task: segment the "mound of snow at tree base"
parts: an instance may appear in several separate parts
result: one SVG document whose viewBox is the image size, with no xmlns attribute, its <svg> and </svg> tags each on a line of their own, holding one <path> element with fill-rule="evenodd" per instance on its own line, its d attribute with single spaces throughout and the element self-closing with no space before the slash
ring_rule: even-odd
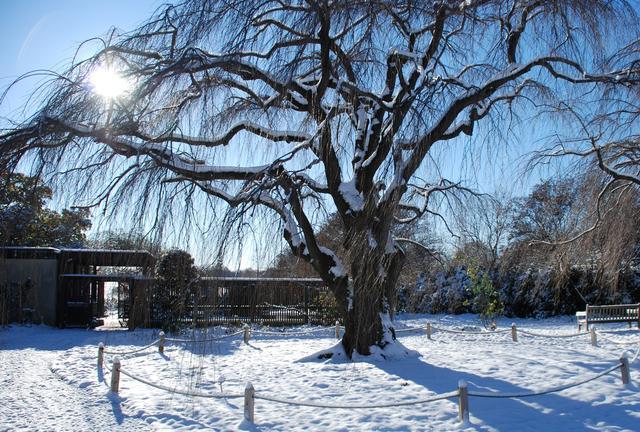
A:
<svg viewBox="0 0 640 432">
<path fill-rule="evenodd" d="M 241 336 L 202 344 L 169 344 L 163 356 L 154 347 L 137 354 L 121 356 L 123 370 L 152 382 L 173 388 L 213 394 L 220 392 L 242 394 L 247 382 L 251 382 L 259 395 L 296 401 L 308 401 L 345 406 L 382 404 L 423 399 L 455 390 L 460 379 L 467 381 L 471 391 L 521 392 L 565 384 L 584 378 L 615 365 L 625 347 L 611 344 L 601 339 L 598 347 L 590 346 L 589 335 L 566 339 L 533 338 L 519 333 L 519 343 L 512 342 L 510 332 L 486 335 L 437 333 L 437 327 L 457 330 L 477 324 L 477 316 L 412 316 L 402 318 L 397 326 L 424 326 L 428 320 L 434 325 L 433 339 L 429 341 L 423 332 L 400 333 L 398 337 L 406 347 L 419 352 L 421 356 L 388 361 L 333 361 L 297 362 L 301 358 L 336 345 L 332 328 L 316 334 L 291 337 L 254 334 L 249 346 L 242 343 Z M 255 400 L 255 425 L 243 421 L 243 399 L 208 399 L 183 396 L 148 386 L 122 374 L 119 395 L 109 394 L 110 373 L 98 373 L 96 363 L 98 342 L 104 341 L 108 349 L 124 351 L 144 346 L 156 338 L 155 332 L 60 331 L 43 327 L 9 329 L 0 333 L 0 360 L 8 355 L 20 356 L 34 368 L 36 363 L 28 359 L 51 358 L 51 372 L 44 361 L 40 366 L 48 371 L 41 384 L 21 391 L 32 397 L 55 399 L 58 412 L 50 414 L 65 418 L 65 402 L 70 413 L 82 410 L 95 414 L 95 430 L 111 429 L 114 423 L 130 428 L 224 430 L 504 430 L 553 430 L 572 431 L 595 430 L 638 430 L 640 419 L 640 359 L 631 365 L 632 385 L 622 386 L 619 371 L 563 392 L 523 399 L 500 399 L 470 398 L 470 423 L 461 426 L 457 420 L 456 398 L 419 405 L 388 408 L 334 409 L 284 405 L 259 399 Z M 518 320 L 517 327 L 541 333 L 562 334 L 575 332 L 575 321 L 568 318 L 546 320 Z M 618 329 L 611 337 L 619 341 L 640 341 L 639 331 L 624 326 L 607 326 Z M 27 424 L 32 413 L 26 406 L 24 411 L 12 414 L 10 424 L 5 419 L 2 427 L 12 428 Z M 16 381 L 3 383 L 0 395 L 2 400 L 22 386 Z M 61 384 L 78 397 L 60 400 L 57 392 Z M 51 341 L 51 334 L 66 341 L 57 347 Z M 45 423 L 34 423 L 42 430 L 53 429 Z M 7 419 L 4 406 L 0 403 L 0 418 Z M 499 328 L 509 328 L 511 321 L 499 322 Z M 21 368 L 18 363 L 10 363 L 9 368 Z M 222 334 L 218 327 L 208 333 Z M 17 376 L 16 371 L 5 371 L 10 376 Z M 30 341 L 22 345 L 17 339 Z"/>
</svg>

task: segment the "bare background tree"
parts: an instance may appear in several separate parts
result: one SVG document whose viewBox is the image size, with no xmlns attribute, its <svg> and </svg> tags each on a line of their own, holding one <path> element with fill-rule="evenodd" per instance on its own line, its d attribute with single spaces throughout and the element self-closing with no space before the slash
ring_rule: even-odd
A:
<svg viewBox="0 0 640 432">
<path fill-rule="evenodd" d="M 482 197 L 468 200 L 459 203 L 454 212 L 454 219 L 456 230 L 459 234 L 457 249 L 465 257 L 461 257 L 465 262 L 474 261 L 476 265 L 488 271 L 494 271 L 497 267 L 501 251 L 507 242 L 508 238 L 512 207 L 509 199 L 502 194 L 497 197 Z"/>
<path fill-rule="evenodd" d="M 224 220 L 239 225 L 264 220 L 268 213 L 279 217 L 283 236 L 295 256 L 309 263 L 333 291 L 346 328 L 342 343 L 346 353 L 369 354 L 372 346 L 384 347 L 396 340 L 388 316 L 405 257 L 394 237 L 396 225 L 415 223 L 421 216 L 438 211 L 430 206 L 436 197 L 464 191 L 459 183 L 441 178 L 428 162 L 434 148 L 450 143 L 453 153 L 461 135 L 471 136 L 485 124 L 497 126 L 514 119 L 519 109 L 534 110 L 543 102 L 571 100 L 602 86 L 613 88 L 636 82 L 639 69 L 633 56 L 620 57 L 616 65 L 602 62 L 632 40 L 637 22 L 635 11 L 624 1 L 555 0 L 545 1 L 373 1 L 345 0 L 269 1 L 188 1 L 162 10 L 136 31 L 105 40 L 103 49 L 89 59 L 77 62 L 51 84 L 44 105 L 27 121 L 0 135 L 2 169 L 13 170 L 28 155 L 45 174 L 68 173 L 80 178 L 79 196 L 95 198 L 89 205 L 122 208 L 134 202 L 141 215 L 166 202 L 176 202 L 191 211 L 212 198 L 226 202 L 231 209 Z M 130 86 L 127 92 L 106 99 L 90 87 L 96 73 L 116 73 Z M 338 246 L 324 245 L 317 234 L 329 214 L 336 213 L 344 235 Z M 164 218 L 156 223 L 160 229 L 171 221 Z"/>
</svg>

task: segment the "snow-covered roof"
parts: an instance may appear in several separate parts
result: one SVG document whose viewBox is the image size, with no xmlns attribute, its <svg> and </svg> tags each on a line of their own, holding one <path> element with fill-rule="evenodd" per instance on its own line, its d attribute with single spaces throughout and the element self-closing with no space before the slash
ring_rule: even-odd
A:
<svg viewBox="0 0 640 432">
<path fill-rule="evenodd" d="M 92 253 L 140 253 L 149 254 L 151 253 L 145 250 L 134 250 L 112 249 L 86 248 L 60 248 L 39 246 L 35 247 L 31 246 L 1 246 L 0 250 L 14 250 L 37 251 L 49 251 L 54 253 L 67 252 Z"/>
<path fill-rule="evenodd" d="M 77 278 L 97 280 L 108 281 L 131 280 L 154 280 L 153 278 L 142 275 L 136 274 L 100 274 L 96 275 L 92 274 L 61 274 L 60 277 L 65 278 Z"/>
<path fill-rule="evenodd" d="M 69 252 L 92 253 L 128 253 L 147 254 L 151 255 L 149 251 L 143 250 L 133 250 L 111 249 L 103 249 L 81 248 L 62 248 L 58 251 L 65 252 Z"/>
<path fill-rule="evenodd" d="M 202 277 L 201 280 L 210 281 L 222 281 L 245 282 L 254 282 L 258 283 L 273 282 L 283 282 L 306 283 L 323 283 L 322 279 L 318 278 L 285 278 L 263 277 Z"/>
<path fill-rule="evenodd" d="M 74 248 L 35 247 L 21 246 L 6 246 L 0 248 L 0 254 L 9 259 L 70 259 L 79 264 L 85 265 L 102 266 L 147 267 L 154 265 L 155 261 L 155 257 L 149 252 L 145 250 L 129 250 Z"/>
</svg>

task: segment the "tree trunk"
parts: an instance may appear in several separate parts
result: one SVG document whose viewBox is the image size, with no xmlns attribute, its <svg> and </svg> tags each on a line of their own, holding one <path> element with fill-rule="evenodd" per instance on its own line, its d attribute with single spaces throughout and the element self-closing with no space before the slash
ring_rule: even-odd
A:
<svg viewBox="0 0 640 432">
<path fill-rule="evenodd" d="M 395 339 L 395 332 L 382 317 L 386 314 L 393 315 L 393 311 L 396 301 L 396 285 L 402 266 L 404 257 L 400 252 L 388 253 L 381 252 L 375 249 L 365 247 L 363 252 L 352 258 L 349 287 L 349 293 L 344 314 L 345 333 L 342 342 L 346 353 L 349 357 L 355 352 L 364 355 L 370 355 L 372 346 L 383 348 Z"/>
</svg>

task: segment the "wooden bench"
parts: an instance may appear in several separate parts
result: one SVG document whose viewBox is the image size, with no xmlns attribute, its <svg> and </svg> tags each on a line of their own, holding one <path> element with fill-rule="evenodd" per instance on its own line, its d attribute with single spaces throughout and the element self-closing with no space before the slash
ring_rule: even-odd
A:
<svg viewBox="0 0 640 432">
<path fill-rule="evenodd" d="M 612 305 L 594 306 L 586 305 L 585 311 L 580 311 L 576 313 L 579 332 L 583 324 L 585 325 L 585 330 L 589 331 L 589 324 L 596 323 L 604 323 L 627 322 L 630 327 L 632 322 L 637 322 L 638 328 L 640 328 L 640 303 L 638 304 L 624 304 Z"/>
</svg>

